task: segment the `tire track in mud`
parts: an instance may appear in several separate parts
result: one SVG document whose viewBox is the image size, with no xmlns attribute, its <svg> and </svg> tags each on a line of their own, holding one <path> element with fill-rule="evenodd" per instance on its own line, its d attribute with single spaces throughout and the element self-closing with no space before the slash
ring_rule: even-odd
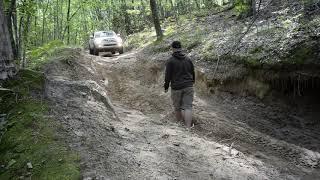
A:
<svg viewBox="0 0 320 180">
<path fill-rule="evenodd" d="M 189 132 L 169 117 L 170 103 L 168 94 L 161 93 L 159 87 L 153 83 L 161 80 L 161 78 L 141 73 L 144 69 L 139 69 L 135 53 L 127 54 L 123 56 L 106 58 L 94 57 L 81 52 L 67 64 L 62 61 L 56 61 L 49 65 L 47 72 L 46 94 L 52 105 L 53 114 L 63 125 L 71 147 L 79 152 L 81 159 L 81 168 L 84 179 L 226 179 L 297 179 L 306 172 L 293 173 L 289 171 L 281 173 L 281 167 L 275 167 L 271 164 L 267 164 L 253 156 L 249 156 L 233 148 L 215 142 L 204 136 L 197 130 Z M 206 118 L 211 119 L 207 126 L 214 121 L 218 121 L 219 117 L 215 116 L 211 106 L 203 106 L 204 111 L 211 112 Z M 201 123 L 205 122 L 202 115 L 198 117 L 199 113 L 196 109 L 196 115 Z M 157 67 L 151 72 L 156 76 L 160 75 Z M 143 78 L 151 82 L 146 83 Z"/>
<path fill-rule="evenodd" d="M 299 172 L 299 169 L 309 168 L 315 170 L 319 169 L 320 156 L 319 152 L 315 151 L 293 144 L 290 138 L 300 137 L 303 136 L 308 137 L 310 142 L 312 142 L 316 145 L 319 144 L 319 138 L 313 138 L 306 134 L 313 134 L 310 132 L 302 132 L 305 130 L 292 127 L 286 127 L 287 131 L 297 133 L 290 136 L 285 136 L 281 139 L 277 139 L 279 136 L 274 135 L 277 131 L 281 131 L 282 129 L 278 127 L 278 124 L 269 121 L 262 116 L 262 117 L 255 114 L 245 114 L 251 110 L 249 109 L 244 112 L 246 113 L 241 113 L 241 111 L 234 109 L 234 103 L 228 102 L 228 105 L 218 100 L 219 103 L 214 103 L 214 105 L 210 105 L 210 103 L 206 103 L 205 107 L 199 103 L 198 106 L 201 110 L 201 112 L 210 112 L 211 107 L 215 107 L 215 111 L 221 115 L 228 114 L 228 117 L 217 117 L 213 125 L 210 121 L 210 115 L 205 116 L 205 119 L 201 120 L 205 126 L 200 127 L 201 131 L 213 132 L 209 134 L 215 139 L 232 139 L 228 142 L 236 141 L 240 144 L 238 147 L 249 154 L 256 154 L 260 157 L 263 152 L 262 159 L 270 163 L 278 164 L 278 166 L 288 168 L 295 172 Z M 213 129 L 209 126 L 218 126 L 217 128 Z M 254 123 L 253 127 L 248 123 Z M 223 111 L 219 108 L 225 109 Z M 262 113 L 264 110 L 259 111 Z M 255 127 L 259 126 L 259 128 Z"/>
</svg>

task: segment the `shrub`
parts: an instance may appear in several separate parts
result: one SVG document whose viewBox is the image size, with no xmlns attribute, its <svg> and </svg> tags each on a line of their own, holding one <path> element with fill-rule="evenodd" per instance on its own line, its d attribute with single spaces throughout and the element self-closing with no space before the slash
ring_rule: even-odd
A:
<svg viewBox="0 0 320 180">
<path fill-rule="evenodd" d="M 27 51 L 27 58 L 29 62 L 28 63 L 28 68 L 34 69 L 38 69 L 42 67 L 48 60 L 54 53 L 55 55 L 56 50 L 61 48 L 65 46 L 64 45 L 62 41 L 58 40 L 54 40 L 42 46 L 36 48 L 29 51 Z"/>
</svg>

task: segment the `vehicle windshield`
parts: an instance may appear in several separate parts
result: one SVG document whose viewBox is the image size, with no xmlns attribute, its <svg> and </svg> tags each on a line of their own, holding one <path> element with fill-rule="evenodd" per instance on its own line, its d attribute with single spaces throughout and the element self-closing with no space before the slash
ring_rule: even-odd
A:
<svg viewBox="0 0 320 180">
<path fill-rule="evenodd" d="M 95 34 L 95 38 L 104 37 L 112 37 L 116 34 L 113 32 L 100 32 Z"/>
</svg>

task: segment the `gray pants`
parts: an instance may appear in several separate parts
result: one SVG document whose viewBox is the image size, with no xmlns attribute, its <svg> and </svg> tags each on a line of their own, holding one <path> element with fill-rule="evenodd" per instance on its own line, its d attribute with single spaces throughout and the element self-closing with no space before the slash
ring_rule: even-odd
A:
<svg viewBox="0 0 320 180">
<path fill-rule="evenodd" d="M 192 105 L 193 101 L 194 91 L 193 87 L 189 87 L 179 90 L 172 90 L 171 88 L 171 97 L 175 111 L 188 110 L 192 110 Z"/>
</svg>

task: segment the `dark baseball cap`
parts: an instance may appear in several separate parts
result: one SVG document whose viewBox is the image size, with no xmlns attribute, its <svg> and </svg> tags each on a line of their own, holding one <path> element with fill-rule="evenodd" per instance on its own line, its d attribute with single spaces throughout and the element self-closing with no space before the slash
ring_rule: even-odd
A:
<svg viewBox="0 0 320 180">
<path fill-rule="evenodd" d="M 179 41 L 173 41 L 171 45 L 172 48 L 178 49 L 182 48 L 181 42 Z"/>
</svg>

